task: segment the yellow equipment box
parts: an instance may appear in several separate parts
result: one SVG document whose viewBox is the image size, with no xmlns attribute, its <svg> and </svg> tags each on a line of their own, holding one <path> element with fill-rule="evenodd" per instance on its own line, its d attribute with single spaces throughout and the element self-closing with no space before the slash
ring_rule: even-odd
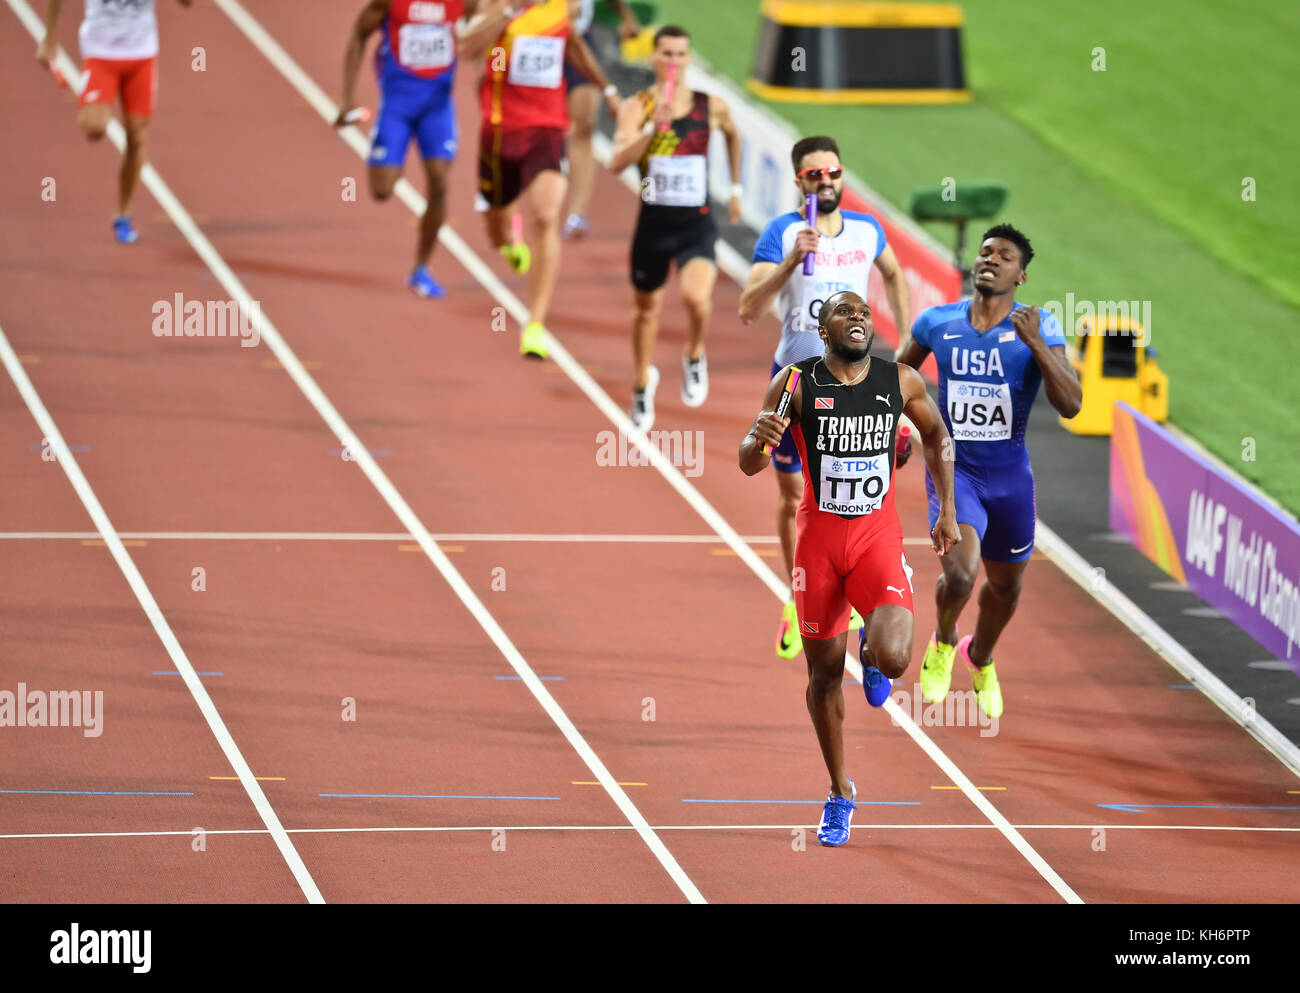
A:
<svg viewBox="0 0 1300 993">
<path fill-rule="evenodd" d="M 1156 362 L 1156 351 L 1145 344 L 1146 335 L 1141 323 L 1120 315 L 1103 315 L 1098 317 L 1084 316 L 1077 323 L 1075 343 L 1067 348 L 1070 359 L 1080 378 L 1083 394 L 1082 409 L 1073 419 L 1060 418 L 1061 425 L 1070 432 L 1082 435 L 1110 435 L 1112 428 L 1113 408 L 1116 400 L 1122 400 L 1157 422 L 1167 422 L 1169 381 Z"/>
</svg>

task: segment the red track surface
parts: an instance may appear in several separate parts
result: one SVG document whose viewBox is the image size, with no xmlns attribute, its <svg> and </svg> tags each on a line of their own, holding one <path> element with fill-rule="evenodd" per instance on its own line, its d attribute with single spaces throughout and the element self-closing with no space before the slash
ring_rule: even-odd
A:
<svg viewBox="0 0 1300 993">
<path fill-rule="evenodd" d="M 600 785 L 542 709 L 508 663 L 412 539 L 338 541 L 154 539 L 128 549 L 195 669 L 224 673 L 203 680 L 239 749 L 261 784 L 326 901 L 682 901 L 683 894 Z M 161 106 L 152 133 L 152 161 L 365 444 L 425 525 L 434 534 L 713 534 L 655 469 L 597 466 L 598 433 L 614 427 L 557 367 L 518 360 L 516 329 L 492 331 L 493 299 L 441 248 L 434 265 L 450 296 L 433 304 L 403 291 L 415 221 L 404 205 L 366 200 L 363 165 L 218 9 L 162 6 Z M 451 560 L 537 674 L 599 758 L 652 826 L 708 901 L 1060 901 L 1060 897 L 905 733 L 848 687 L 850 768 L 863 800 L 909 805 L 860 805 L 849 847 L 799 851 L 792 828 L 815 824 L 826 779 L 804 707 L 802 663 L 779 663 L 770 648 L 779 603 L 723 543 L 447 541 Z M 0 324 L 116 528 L 123 532 L 403 532 L 402 526 L 268 351 L 224 339 L 161 339 L 150 333 L 153 301 L 227 295 L 145 190 L 135 206 L 142 241 L 129 250 L 111 244 L 107 223 L 119 158 L 108 143 L 88 147 L 73 125 L 73 105 L 35 67 L 29 37 L 5 7 L 0 12 L 0 98 L 7 124 Z M 1008 711 L 995 738 L 963 726 L 925 730 L 973 781 L 1021 833 L 1084 901 L 1288 901 L 1298 883 L 1296 832 L 1128 830 L 1135 825 L 1300 828 L 1295 810 L 1105 810 L 1098 803 L 1300 806 L 1294 778 L 1201 695 L 1169 688 L 1180 677 L 1045 559 L 1031 566 L 1020 610 L 999 650 Z M 104 735 L 87 739 L 78 729 L 0 729 L 0 789 L 183 791 L 193 796 L 0 795 L 0 899 L 12 901 L 300 901 L 304 894 L 237 781 L 202 716 L 167 654 L 105 547 L 75 539 L 3 540 L 4 688 L 104 690 Z M 735 450 L 762 393 L 775 328 L 739 325 L 736 288 L 722 282 L 709 346 L 713 393 L 703 410 L 686 411 L 675 396 L 683 313 L 670 304 L 662 337 L 659 429 L 703 430 L 704 473 L 691 481 L 742 535 L 770 534 L 775 487 L 735 469 Z M 627 245 L 637 203 L 611 176 L 599 176 L 590 241 L 568 247 L 550 328 L 621 407 L 629 394 Z M 40 432 L 8 376 L 0 380 L 0 531 L 91 532 L 93 526 L 62 470 L 40 458 Z M 332 93 L 355 3 L 315 4 L 308 31 L 297 4 L 256 2 L 248 8 L 316 81 Z M 471 207 L 476 121 L 468 71 L 458 88 L 463 152 L 453 172 L 450 224 L 501 274 Z M 898 500 L 908 536 L 926 535 L 921 474 L 904 470 Z M 559 800 L 340 799 L 321 793 L 549 796 Z M 918 592 L 931 589 L 938 565 L 925 547 L 910 548 Z M 305 829 L 471 827 L 469 831 L 295 833 Z M 919 595 L 914 673 L 934 608 Z M 808 800 L 800 805 L 683 803 L 684 799 Z M 66 16 L 60 39 L 75 53 L 75 17 Z M 347 176 L 363 190 L 356 204 L 339 197 Z M 143 831 L 134 837 L 13 837 Z M 193 46 L 206 48 L 207 71 L 190 71 Z M 45 176 L 57 179 L 57 202 L 38 197 Z M 495 851 L 489 827 L 506 827 L 506 851 Z M 342 698 L 356 699 L 357 720 L 341 720 Z M 190 589 L 194 567 L 206 569 L 207 591 Z"/>
</svg>

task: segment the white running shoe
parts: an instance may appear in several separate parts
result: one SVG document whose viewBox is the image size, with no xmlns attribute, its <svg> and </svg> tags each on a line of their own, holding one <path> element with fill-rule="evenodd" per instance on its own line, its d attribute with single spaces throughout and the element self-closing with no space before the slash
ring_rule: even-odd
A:
<svg viewBox="0 0 1300 993">
<path fill-rule="evenodd" d="M 649 368 L 647 384 L 645 390 L 635 390 L 630 415 L 634 427 L 643 432 L 648 432 L 652 427 L 655 420 L 654 398 L 660 375 L 656 367 L 652 365 Z"/>
<path fill-rule="evenodd" d="M 687 406 L 692 408 L 701 406 L 706 400 L 708 393 L 708 376 L 707 357 L 702 351 L 698 359 L 689 359 L 684 353 L 682 358 L 683 376 L 681 392 L 682 401 Z"/>
</svg>

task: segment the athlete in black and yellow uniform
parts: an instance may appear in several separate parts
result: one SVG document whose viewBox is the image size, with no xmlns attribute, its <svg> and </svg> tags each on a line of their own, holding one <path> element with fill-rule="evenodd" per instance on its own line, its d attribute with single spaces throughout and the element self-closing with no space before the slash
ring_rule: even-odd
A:
<svg viewBox="0 0 1300 993">
<path fill-rule="evenodd" d="M 649 430 L 654 421 L 654 393 L 660 376 L 651 361 L 669 268 L 676 261 L 689 320 L 689 335 L 683 358 L 682 401 L 693 408 L 704 403 L 708 389 L 704 342 L 715 281 L 714 244 L 717 234 L 708 206 L 708 145 L 714 128 L 726 135 L 732 178 L 739 176 L 741 140 L 724 101 L 718 97 L 692 91 L 685 82 L 690 57 L 689 35 L 681 27 L 665 26 L 657 32 L 651 61 L 657 78 L 654 86 L 625 100 L 619 112 L 610 167 L 615 173 L 636 162 L 640 168 L 642 205 L 632 243 L 631 266 L 636 308 L 632 328 L 636 368 L 631 419 L 638 429 Z M 733 224 L 740 220 L 742 188 L 734 183 L 729 200 L 729 218 Z M 670 102 L 664 102 L 670 71 L 676 74 Z"/>
</svg>

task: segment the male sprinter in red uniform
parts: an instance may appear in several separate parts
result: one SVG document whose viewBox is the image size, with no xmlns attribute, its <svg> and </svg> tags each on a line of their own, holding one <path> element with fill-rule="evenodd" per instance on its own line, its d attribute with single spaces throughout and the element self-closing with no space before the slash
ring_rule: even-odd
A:
<svg viewBox="0 0 1300 993">
<path fill-rule="evenodd" d="M 378 114 L 370 137 L 369 184 L 373 198 L 386 201 L 401 175 L 410 141 L 416 139 L 425 165 L 428 187 L 426 207 L 418 235 L 414 269 L 407 284 L 418 296 L 439 299 L 446 293 L 427 268 L 445 215 L 446 179 L 457 148 L 457 120 L 451 96 L 456 66 L 456 23 L 464 16 L 474 15 L 479 0 L 369 0 L 357 19 L 346 49 L 340 110 L 334 126 L 343 127 L 354 108 L 354 87 L 367 39 L 376 29 L 382 32 L 374 62 L 381 96 Z"/>
<path fill-rule="evenodd" d="M 467 59 L 485 53 L 485 70 L 481 86 L 480 192 L 489 205 L 485 215 L 488 237 L 517 273 L 530 272 L 529 317 L 521 338 L 521 355 L 546 359 L 545 324 L 558 273 L 561 246 L 560 217 L 567 186 L 566 133 L 569 127 L 563 69 L 567 61 L 604 90 L 611 113 L 617 114 L 618 97 L 588 46 L 571 31 L 567 0 L 488 0 L 480 16 L 466 26 L 460 46 Z M 523 193 L 529 201 L 535 263 L 526 244 L 514 241 L 511 230 L 512 203 Z"/>
<path fill-rule="evenodd" d="M 778 446 L 790 426 L 802 461 L 805 486 L 797 520 L 795 595 L 809 677 L 806 700 L 832 784 L 817 837 L 822 845 L 839 846 L 847 842 L 856 789 L 844 768 L 842 681 L 851 604 L 865 619 L 859 650 L 868 701 L 879 707 L 888 698 L 891 679 L 900 677 L 910 661 L 913 629 L 911 571 L 904 556 L 902 527 L 895 509 L 892 485 L 896 429 L 900 413 L 906 413 L 918 430 L 942 504 L 931 533 L 932 545 L 941 556 L 962 539 L 955 518 L 952 464 L 941 456 L 950 436 L 917 371 L 869 354 L 874 333 L 869 308 L 860 295 L 844 290 L 831 296 L 818 312 L 818 332 L 825 345 L 824 355 L 783 367 L 769 385 L 763 408 L 739 449 L 739 467 L 751 476 L 771 462 L 762 445 Z M 792 367 L 802 373 L 785 418 L 774 413 Z"/>
<path fill-rule="evenodd" d="M 118 210 L 113 219 L 114 237 L 119 244 L 133 244 L 138 238 L 127 211 L 146 159 L 145 144 L 147 128 L 156 106 L 158 34 L 153 0 L 86 0 L 84 17 L 79 30 L 79 45 L 84 65 L 77 124 L 92 142 L 104 138 L 119 91 L 125 120 L 126 148 L 119 174 Z M 45 22 L 46 33 L 37 50 L 36 58 L 48 67 L 58 51 L 55 30 L 64 0 L 49 0 Z M 187 8 L 193 0 L 179 0 Z"/>
</svg>

